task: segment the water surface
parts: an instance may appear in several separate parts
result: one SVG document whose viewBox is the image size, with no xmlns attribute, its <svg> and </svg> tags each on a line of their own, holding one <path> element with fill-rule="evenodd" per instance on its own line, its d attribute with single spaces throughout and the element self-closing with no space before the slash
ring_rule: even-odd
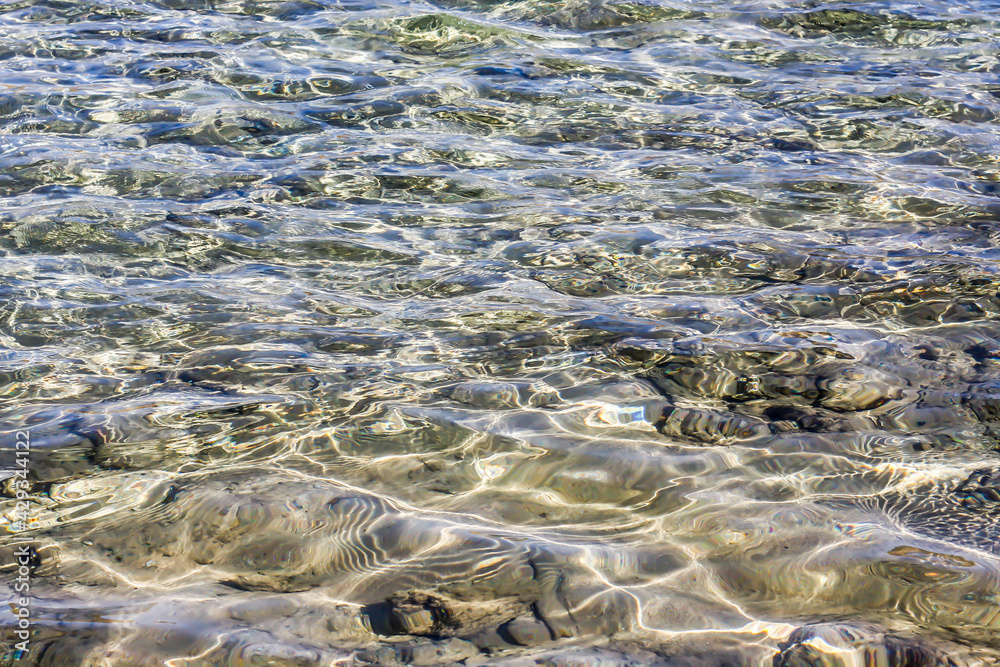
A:
<svg viewBox="0 0 1000 667">
<path fill-rule="evenodd" d="M 532 0 L 11 0 L 0 5 L 0 457 L 6 479 L 0 496 L 3 664 L 60 666 L 595 665 L 994 665 L 1000 655 L 1000 4 L 991 0 L 905 2 Z M 30 646 L 17 653 L 17 544 L 30 543 Z M 17 438 L 31 439 L 27 526 L 17 524 Z"/>
</svg>

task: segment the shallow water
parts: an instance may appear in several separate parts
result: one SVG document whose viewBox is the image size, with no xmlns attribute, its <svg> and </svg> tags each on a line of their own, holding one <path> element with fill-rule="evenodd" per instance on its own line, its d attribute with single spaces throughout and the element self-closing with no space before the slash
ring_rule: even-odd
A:
<svg viewBox="0 0 1000 667">
<path fill-rule="evenodd" d="M 2 665 L 640 665 L 896 666 L 997 664 L 1000 642 L 1000 2 L 961 2 L 407 0 L 13 0 L 0 5 L 0 406 L 2 428 Z M 30 638 L 18 649 L 18 614 L 29 618 Z"/>
</svg>

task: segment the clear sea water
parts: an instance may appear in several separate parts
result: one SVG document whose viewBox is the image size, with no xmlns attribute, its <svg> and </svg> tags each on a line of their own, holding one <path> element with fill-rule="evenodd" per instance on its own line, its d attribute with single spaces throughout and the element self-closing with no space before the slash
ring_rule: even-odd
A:
<svg viewBox="0 0 1000 667">
<path fill-rule="evenodd" d="M 112 667 L 397 665 L 885 667 L 1000 664 L 1000 9 L 995 0 L 826 2 L 815 0 L 7 0 L 0 4 L 0 495 L 0 665 Z"/>
</svg>

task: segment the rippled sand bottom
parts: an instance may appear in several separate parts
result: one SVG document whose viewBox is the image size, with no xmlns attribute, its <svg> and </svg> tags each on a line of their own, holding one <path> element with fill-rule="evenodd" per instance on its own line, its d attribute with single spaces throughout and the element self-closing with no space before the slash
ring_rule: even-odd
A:
<svg viewBox="0 0 1000 667">
<path fill-rule="evenodd" d="M 933 363 L 913 355 L 913 340 L 855 333 L 854 340 L 799 328 L 760 337 L 741 333 L 652 342 L 628 339 L 611 346 L 608 371 L 574 364 L 561 371 L 541 369 L 532 382 L 463 381 L 384 402 L 379 379 L 359 379 L 348 393 L 341 377 L 305 371 L 319 357 L 286 347 L 212 348 L 181 358 L 176 369 L 121 397 L 21 412 L 21 428 L 30 435 L 34 489 L 32 509 L 31 645 L 38 664 L 142 664 L 416 664 L 628 664 L 925 665 L 990 659 L 996 639 L 1000 469 L 981 469 L 983 431 L 997 404 L 988 382 L 973 381 L 947 389 L 900 389 L 899 376 L 974 362 L 952 344 L 938 340 Z M 324 410 L 288 398 L 288 389 L 308 382 L 330 402 Z M 222 386 L 268 376 L 257 394 Z M 924 433 L 907 436 L 884 426 L 919 422 Z"/>
</svg>

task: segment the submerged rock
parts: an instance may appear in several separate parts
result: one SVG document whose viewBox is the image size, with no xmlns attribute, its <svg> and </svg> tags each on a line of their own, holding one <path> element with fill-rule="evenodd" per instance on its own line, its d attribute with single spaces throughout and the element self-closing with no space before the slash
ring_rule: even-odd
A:
<svg viewBox="0 0 1000 667">
<path fill-rule="evenodd" d="M 397 593 L 389 597 L 386 602 L 367 606 L 366 611 L 376 632 L 389 635 L 438 636 L 470 636 L 489 628 L 494 628 L 519 617 L 530 616 L 534 596 L 489 595 L 487 590 L 462 592 L 447 588 L 442 590 L 415 590 Z M 532 590 L 528 585 L 526 593 Z"/>
<path fill-rule="evenodd" d="M 667 406 L 659 419 L 654 425 L 661 434 L 668 435 L 675 435 L 693 439 L 708 444 L 722 444 L 735 441 L 748 440 L 769 435 L 772 431 L 768 424 L 762 420 L 732 412 L 724 412 L 711 410 L 679 408 Z"/>
<path fill-rule="evenodd" d="M 773 667 L 866 667 L 870 666 L 889 667 L 949 667 L 955 664 L 941 655 L 929 644 L 915 638 L 901 637 L 867 624 L 820 623 L 801 627 L 794 631 L 787 641 L 781 645 L 781 652 L 773 659 Z"/>
<path fill-rule="evenodd" d="M 972 507 L 1000 503 L 1000 469 L 990 469 L 986 468 L 975 471 L 955 489 L 955 494 L 964 505 Z"/>
</svg>

